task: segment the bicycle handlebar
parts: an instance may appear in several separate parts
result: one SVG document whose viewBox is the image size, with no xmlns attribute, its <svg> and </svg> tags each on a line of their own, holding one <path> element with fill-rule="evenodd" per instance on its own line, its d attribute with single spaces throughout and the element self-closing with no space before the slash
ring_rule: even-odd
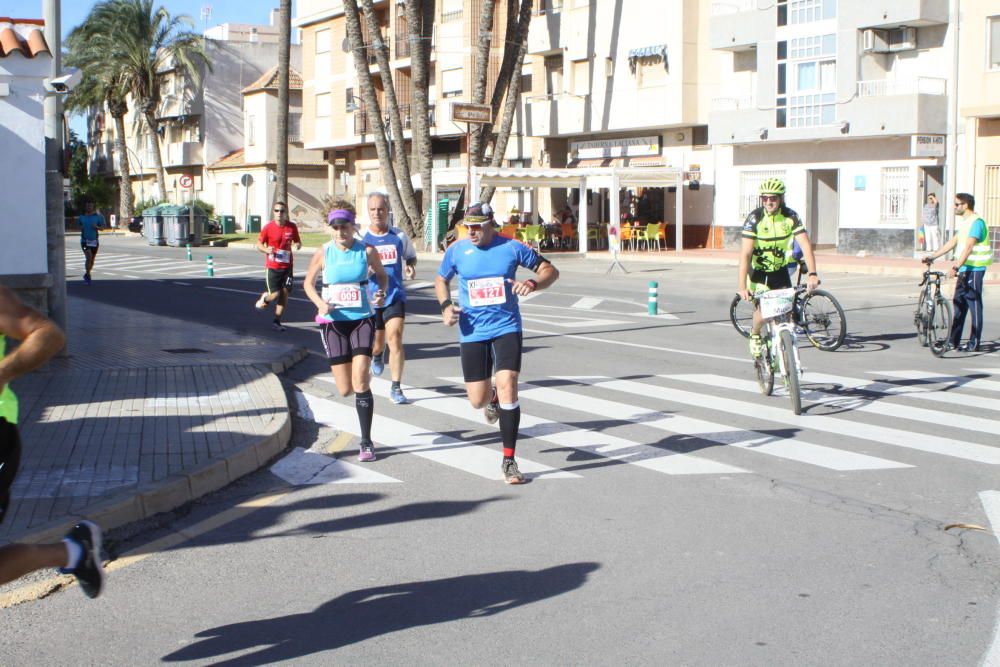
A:
<svg viewBox="0 0 1000 667">
<path fill-rule="evenodd" d="M 932 277 L 938 281 L 943 278 L 945 278 L 947 274 L 939 271 L 932 271 L 928 268 L 923 274 L 922 281 L 919 286 L 921 287 L 927 284 Z"/>
</svg>

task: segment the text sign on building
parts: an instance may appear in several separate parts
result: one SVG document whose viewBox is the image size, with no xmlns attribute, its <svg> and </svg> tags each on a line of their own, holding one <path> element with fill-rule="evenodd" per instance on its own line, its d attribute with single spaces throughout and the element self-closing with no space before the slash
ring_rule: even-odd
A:
<svg viewBox="0 0 1000 667">
<path fill-rule="evenodd" d="M 945 137 L 942 135 L 913 135 L 911 138 L 911 156 L 916 157 L 943 157 L 945 154 Z"/>
<path fill-rule="evenodd" d="M 570 152 L 578 159 L 591 159 L 642 156 L 655 156 L 661 154 L 661 137 L 657 135 L 651 136 L 582 141 L 570 143 Z"/>
<path fill-rule="evenodd" d="M 461 122 L 483 124 L 491 122 L 492 118 L 492 109 L 491 105 L 467 103 L 453 103 L 451 107 L 451 120 L 454 122 Z"/>
</svg>

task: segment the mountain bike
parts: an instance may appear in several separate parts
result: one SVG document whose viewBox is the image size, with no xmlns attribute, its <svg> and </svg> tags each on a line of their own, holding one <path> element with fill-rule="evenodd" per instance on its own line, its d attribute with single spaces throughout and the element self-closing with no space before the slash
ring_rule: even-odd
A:
<svg viewBox="0 0 1000 667">
<path fill-rule="evenodd" d="M 795 299 L 793 305 L 793 322 L 801 328 L 812 345 L 823 351 L 834 351 L 842 345 L 846 337 L 846 318 L 843 308 L 831 293 L 820 288 L 808 293 L 807 287 L 801 284 L 803 272 L 800 267 L 795 289 Z M 742 300 L 737 293 L 730 305 L 730 318 L 733 325 L 740 334 L 748 338 L 751 330 L 754 308 L 753 303 Z"/>
<path fill-rule="evenodd" d="M 916 311 L 914 313 L 914 321 L 921 346 L 928 347 L 935 356 L 940 357 L 947 351 L 952 318 L 951 306 L 941 293 L 941 281 L 947 274 L 937 271 L 932 271 L 928 268 L 924 273 L 920 284 L 921 290 Z"/>
<path fill-rule="evenodd" d="M 802 373 L 797 347 L 796 327 L 793 318 L 796 288 L 761 292 L 751 297 L 751 302 L 759 305 L 765 328 L 761 331 L 764 344 L 761 356 L 754 359 L 755 370 L 759 387 L 762 394 L 771 396 L 776 372 L 780 374 L 782 381 L 788 392 L 794 414 L 799 415 L 802 410 L 801 402 L 800 381 Z"/>
</svg>

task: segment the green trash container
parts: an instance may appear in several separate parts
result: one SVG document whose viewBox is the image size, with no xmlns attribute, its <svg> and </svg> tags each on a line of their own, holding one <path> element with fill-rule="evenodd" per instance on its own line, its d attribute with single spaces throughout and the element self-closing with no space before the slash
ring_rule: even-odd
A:
<svg viewBox="0 0 1000 667">
<path fill-rule="evenodd" d="M 450 200 L 446 198 L 438 201 L 437 206 L 428 209 L 427 216 L 425 223 L 425 241 L 429 247 L 433 231 L 432 232 L 433 223 L 432 216 L 436 214 L 437 224 L 437 240 L 436 247 L 440 248 L 448 228 L 448 216 Z"/>
<path fill-rule="evenodd" d="M 236 218 L 232 215 L 220 215 L 221 234 L 236 234 Z"/>
<path fill-rule="evenodd" d="M 257 215 L 248 215 L 247 218 L 245 228 L 246 233 L 259 233 L 261 230 L 261 216 Z"/>
</svg>

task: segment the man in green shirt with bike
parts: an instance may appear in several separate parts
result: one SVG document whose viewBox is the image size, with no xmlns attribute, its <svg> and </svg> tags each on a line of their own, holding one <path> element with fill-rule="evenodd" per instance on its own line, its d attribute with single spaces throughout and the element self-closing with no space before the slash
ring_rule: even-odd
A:
<svg viewBox="0 0 1000 667">
<path fill-rule="evenodd" d="M 798 214 L 784 204 L 785 184 L 781 179 L 770 178 L 762 182 L 759 189 L 761 205 L 749 214 L 743 226 L 737 291 L 742 299 L 749 300 L 752 294 L 765 290 L 792 288 L 791 279 L 787 266 L 796 261 L 793 255 L 793 244 L 797 241 L 801 249 L 808 270 L 807 289 L 812 292 L 819 284 L 815 256 L 804 226 Z M 762 356 L 763 342 L 760 334 L 763 322 L 759 310 L 755 309 L 749 345 L 751 354 L 756 358 Z"/>
</svg>

